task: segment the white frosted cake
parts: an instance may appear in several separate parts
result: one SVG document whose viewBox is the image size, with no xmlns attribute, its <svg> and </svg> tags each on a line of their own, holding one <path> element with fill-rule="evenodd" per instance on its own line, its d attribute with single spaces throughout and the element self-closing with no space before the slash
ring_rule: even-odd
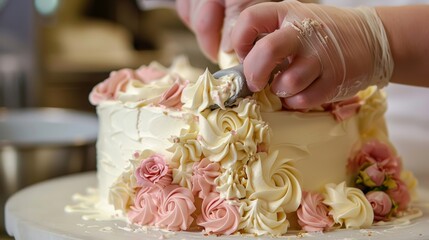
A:
<svg viewBox="0 0 429 240">
<path fill-rule="evenodd" d="M 225 107 L 223 103 L 238 90 L 236 80 L 229 75 L 216 80 L 208 70 L 204 71 L 190 66 L 186 58 L 178 57 L 169 69 L 155 62 L 136 70 L 124 69 L 111 73 L 108 79 L 95 86 L 90 96 L 91 103 L 96 105 L 100 126 L 97 147 L 97 172 L 100 198 L 99 207 L 113 215 L 125 217 L 130 224 L 155 227 L 175 231 L 202 231 L 208 234 L 227 235 L 238 233 L 281 235 L 292 229 L 307 231 L 327 231 L 339 228 L 366 228 L 379 221 L 389 221 L 403 214 L 407 211 L 416 183 L 411 173 L 402 169 L 401 160 L 388 138 L 384 117 L 386 103 L 384 93 L 372 86 L 349 100 L 324 105 L 319 108 L 300 111 L 284 109 L 279 98 L 266 89 L 247 98 L 239 99 L 234 107 Z"/>
</svg>

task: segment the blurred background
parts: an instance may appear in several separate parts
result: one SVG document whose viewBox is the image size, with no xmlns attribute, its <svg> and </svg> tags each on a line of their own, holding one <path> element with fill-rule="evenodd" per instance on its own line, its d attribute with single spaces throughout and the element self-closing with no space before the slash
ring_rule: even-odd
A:
<svg viewBox="0 0 429 240">
<path fill-rule="evenodd" d="M 181 53 L 188 55 L 192 64 L 203 67 L 212 66 L 201 53 L 193 36 L 178 18 L 173 9 L 143 9 L 136 0 L 75 0 L 71 1 L 51 0 L 28 0 L 22 1 L 0 0 L 0 75 L 0 106 L 13 107 L 57 107 L 93 111 L 93 107 L 89 104 L 87 96 L 94 85 L 106 78 L 110 71 L 125 67 L 135 68 L 154 60 L 168 66 L 173 57 Z"/>
<path fill-rule="evenodd" d="M 137 0 L 74 0 L 70 1 L 58 0 L 0 0 L 0 239 L 6 238 L 4 223 L 4 206 L 8 197 L 18 190 L 31 184 L 70 173 L 95 170 L 95 144 L 97 132 L 97 123 L 94 106 L 89 104 L 88 96 L 93 86 L 105 79 L 111 71 L 126 67 L 135 68 L 155 60 L 168 67 L 174 57 L 181 54 L 187 55 L 192 65 L 213 70 L 218 68 L 203 56 L 192 33 L 183 25 L 172 8 L 146 8 Z"/>
</svg>

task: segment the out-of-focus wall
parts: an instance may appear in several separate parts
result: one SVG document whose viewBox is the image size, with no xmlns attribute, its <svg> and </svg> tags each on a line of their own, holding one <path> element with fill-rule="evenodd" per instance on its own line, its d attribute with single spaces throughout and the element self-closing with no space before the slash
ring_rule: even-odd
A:
<svg viewBox="0 0 429 240">
<path fill-rule="evenodd" d="M 208 67 L 212 70 L 217 70 L 216 66 L 207 60 L 200 51 L 193 35 L 181 22 L 173 9 L 155 9 L 146 11 L 139 8 L 136 0 L 123 0 L 119 1 L 109 0 L 58 0 L 59 5 L 52 13 L 44 15 L 37 11 L 35 4 L 36 0 L 18 1 L 9 0 L 0 12 L 0 53 L 4 55 L 5 51 L 15 51 L 25 56 L 18 58 L 25 62 L 17 67 L 20 71 L 16 78 L 21 78 L 22 84 L 14 84 L 10 89 L 17 89 L 18 93 L 8 90 L 2 91 L 2 84 L 4 77 L 1 70 L 6 67 L 11 71 L 14 67 L 9 67 L 13 62 L 10 57 L 4 61 L 0 54 L 0 107 L 5 105 L 4 98 L 12 99 L 16 107 L 32 106 L 37 107 L 59 107 L 90 111 L 94 111 L 94 107 L 89 104 L 88 95 L 94 85 L 106 78 L 111 71 L 121 68 L 136 68 L 141 65 L 156 61 L 168 66 L 174 57 L 180 54 L 187 55 L 193 65 L 203 68 Z M 8 93 L 8 97 L 3 97 L 2 92 Z"/>
</svg>

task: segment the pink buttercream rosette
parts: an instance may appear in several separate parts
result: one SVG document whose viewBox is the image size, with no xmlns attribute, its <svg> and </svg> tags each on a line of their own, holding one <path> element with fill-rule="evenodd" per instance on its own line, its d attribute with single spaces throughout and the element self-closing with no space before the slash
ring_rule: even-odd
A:
<svg viewBox="0 0 429 240">
<path fill-rule="evenodd" d="M 106 100 L 117 100 L 120 92 L 125 92 L 128 82 L 133 80 L 143 82 L 141 83 L 147 84 L 151 82 L 162 78 L 169 73 L 165 70 L 164 70 L 149 66 L 142 66 L 136 70 L 128 69 L 123 69 L 111 72 L 108 78 L 96 85 L 92 90 L 89 96 L 89 100 L 92 105 L 97 105 Z M 155 103 L 168 108 L 179 108 L 183 105 L 180 100 L 182 92 L 187 84 L 185 81 L 181 80 L 178 75 L 171 75 L 176 79 L 174 83 L 171 87 L 161 94 L 159 101 Z"/>
<path fill-rule="evenodd" d="M 219 234 L 229 235 L 237 231 L 240 222 L 241 216 L 238 209 L 236 205 L 229 204 L 226 200 L 221 198 L 219 193 L 214 192 L 210 192 L 203 200 L 201 208 L 201 215 L 198 216 L 197 221 L 197 225 L 204 227 L 205 231 L 210 234 L 214 234 L 221 235 Z"/>
<path fill-rule="evenodd" d="M 304 191 L 300 207 L 297 209 L 298 222 L 302 229 L 308 232 L 314 232 L 325 231 L 331 229 L 335 223 L 333 219 L 329 214 L 329 210 L 327 206 L 323 202 L 324 198 L 322 194 L 318 193 L 313 193 Z"/>
<path fill-rule="evenodd" d="M 138 186 L 143 187 L 151 187 L 155 185 L 159 185 L 160 187 L 164 187 L 170 185 L 172 181 L 172 173 L 171 169 L 167 166 L 166 161 L 162 155 L 154 154 L 149 157 L 141 161 L 140 166 L 136 168 L 135 173 L 136 181 Z"/>
<path fill-rule="evenodd" d="M 130 208 L 127 215 L 130 222 L 142 225 L 158 226 L 172 231 L 187 230 L 193 221 L 192 214 L 195 210 L 194 199 L 192 192 L 188 189 L 172 183 L 172 171 L 168 166 L 164 157 L 159 154 L 154 154 L 142 160 L 134 173 L 137 185 L 134 203 Z M 139 154 L 134 155 L 138 157 Z"/>
<path fill-rule="evenodd" d="M 190 226 L 194 219 L 191 215 L 196 209 L 194 203 L 194 197 L 192 193 L 189 189 L 182 187 L 178 185 L 169 185 L 162 189 L 161 195 L 159 193 L 159 198 L 157 215 L 155 225 L 159 227 L 165 228 L 168 230 L 174 231 L 187 230 Z"/>
<path fill-rule="evenodd" d="M 199 162 L 195 162 L 193 166 L 193 174 L 191 178 L 192 184 L 192 191 L 194 195 L 199 196 L 199 198 L 204 199 L 211 192 L 215 192 L 216 186 L 215 179 L 219 176 L 220 164 L 212 162 L 206 158 L 204 158 Z"/>
</svg>

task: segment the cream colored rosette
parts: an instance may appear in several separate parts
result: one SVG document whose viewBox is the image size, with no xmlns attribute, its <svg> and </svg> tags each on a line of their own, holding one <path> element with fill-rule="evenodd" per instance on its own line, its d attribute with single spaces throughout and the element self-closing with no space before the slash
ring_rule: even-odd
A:
<svg viewBox="0 0 429 240">
<path fill-rule="evenodd" d="M 199 112 L 209 109 L 213 105 L 218 105 L 221 109 L 225 109 L 224 103 L 232 96 L 235 95 L 238 90 L 238 82 L 230 75 L 225 76 L 218 79 L 215 79 L 211 73 L 207 69 L 198 79 L 195 83 L 190 84 L 183 89 L 181 100 L 183 104 L 183 108 L 193 110 Z"/>
<path fill-rule="evenodd" d="M 285 158 L 278 158 L 278 151 L 275 151 L 269 154 L 263 152 L 256 154 L 256 160 L 249 163 L 247 170 L 247 175 L 248 179 L 247 190 L 249 199 L 257 199 L 264 200 L 267 204 L 267 208 L 272 212 L 282 209 L 282 211 L 288 212 L 292 212 L 297 210 L 301 201 L 302 192 L 298 170 L 292 165 L 292 160 Z"/>
<path fill-rule="evenodd" d="M 241 199 L 246 197 L 247 175 L 246 177 L 245 168 L 246 166 L 240 163 L 233 164 L 229 169 L 224 169 L 222 173 L 214 180 L 217 186 L 216 190 L 219 192 L 221 197 L 227 199 Z"/>
<path fill-rule="evenodd" d="M 240 206 L 239 210 L 242 217 L 238 229 L 245 233 L 250 233 L 258 235 L 267 235 L 265 234 L 280 235 L 286 233 L 289 226 L 290 225 L 285 212 L 281 209 L 278 209 L 272 212 L 268 206 L 269 203 L 264 200 L 260 199 L 246 199 L 244 200 L 240 200 Z"/>
<path fill-rule="evenodd" d="M 329 214 L 332 215 L 335 222 L 345 226 L 347 228 L 354 228 L 352 229 L 369 227 L 373 224 L 374 215 L 372 206 L 366 198 L 364 194 L 360 189 L 352 187 L 347 187 L 344 181 L 338 185 L 332 184 L 327 184 L 325 188 L 326 192 L 325 195 L 325 200 L 322 202 L 328 206 L 329 206 L 330 210 Z"/>
<path fill-rule="evenodd" d="M 365 138 L 376 138 L 381 140 L 388 141 L 387 132 L 387 128 L 385 122 L 384 115 L 387 109 L 386 98 L 385 94 L 382 90 L 378 90 L 376 86 L 372 86 L 358 93 L 359 98 L 365 103 L 360 108 L 358 113 L 359 123 L 359 128 L 361 135 Z"/>
<path fill-rule="evenodd" d="M 266 123 L 262 120 L 259 111 L 253 112 L 255 119 L 247 115 L 249 109 L 254 109 L 255 101 L 244 101 L 240 101 L 238 108 L 218 109 L 212 111 L 208 110 L 201 113 L 199 119 L 199 125 L 200 133 L 199 140 L 203 150 L 203 154 L 213 162 L 220 162 L 223 168 L 228 168 L 238 161 L 247 162 L 250 156 L 256 154 L 258 145 L 263 143 L 268 144 L 270 137 L 270 129 Z"/>
<path fill-rule="evenodd" d="M 270 85 L 268 85 L 261 91 L 257 92 L 253 94 L 253 98 L 257 101 L 260 106 L 261 112 L 272 112 L 279 111 L 282 109 L 282 105 L 281 101 L 279 97 L 273 93 L 272 93 Z"/>
<path fill-rule="evenodd" d="M 174 144 L 167 150 L 173 153 L 173 154 L 170 160 L 169 165 L 172 170 L 173 179 L 172 183 L 177 184 L 188 189 L 192 189 L 191 179 L 192 175 L 192 168 L 194 163 L 200 161 L 202 157 L 202 148 L 200 144 L 197 139 L 198 134 L 197 125 L 191 124 L 192 120 L 190 120 L 189 129 L 182 129 L 180 136 L 174 136 L 170 139 Z"/>
</svg>

